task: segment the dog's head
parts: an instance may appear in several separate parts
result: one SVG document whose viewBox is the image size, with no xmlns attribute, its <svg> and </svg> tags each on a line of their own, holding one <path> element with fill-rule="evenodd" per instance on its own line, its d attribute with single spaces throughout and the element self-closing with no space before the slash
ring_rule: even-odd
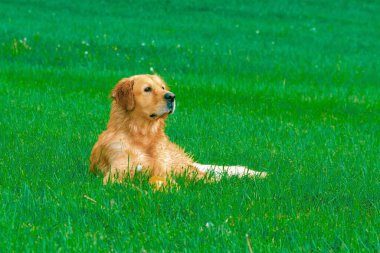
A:
<svg viewBox="0 0 380 253">
<path fill-rule="evenodd" d="M 147 75 L 138 75 L 121 79 L 116 85 L 112 91 L 111 96 L 116 103 L 116 105 L 127 111 L 148 119 L 153 120 L 165 117 L 169 114 L 174 113 L 175 107 L 175 97 L 174 93 L 170 92 L 166 83 L 157 75 Z"/>
</svg>

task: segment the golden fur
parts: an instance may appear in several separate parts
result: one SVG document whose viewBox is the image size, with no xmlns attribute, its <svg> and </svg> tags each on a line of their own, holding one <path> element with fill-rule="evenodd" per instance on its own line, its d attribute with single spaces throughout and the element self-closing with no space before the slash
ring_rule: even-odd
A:
<svg viewBox="0 0 380 253">
<path fill-rule="evenodd" d="M 197 163 L 179 147 L 170 141 L 164 132 L 165 120 L 170 113 L 174 111 L 175 107 L 174 94 L 170 92 L 166 83 L 158 75 L 138 75 L 121 79 L 112 90 L 111 96 L 113 100 L 107 129 L 102 133 L 93 148 L 90 159 L 90 172 L 96 173 L 100 172 L 103 176 L 103 184 L 107 183 L 110 178 L 112 182 L 117 178 L 120 182 L 127 174 L 132 177 L 136 170 L 150 173 L 152 177 L 165 177 L 171 174 L 180 174 L 187 170 L 194 172 L 200 177 L 211 171 L 218 173 L 226 172 L 230 175 L 241 175 L 245 174 L 264 177 L 266 173 L 256 172 L 241 166 L 226 167 L 209 165 L 202 165 Z M 172 104 L 164 95 L 173 97 Z"/>
</svg>

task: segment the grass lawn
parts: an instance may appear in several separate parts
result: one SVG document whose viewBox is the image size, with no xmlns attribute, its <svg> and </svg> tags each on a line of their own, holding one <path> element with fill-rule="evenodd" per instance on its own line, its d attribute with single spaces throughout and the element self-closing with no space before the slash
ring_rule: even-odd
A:
<svg viewBox="0 0 380 253">
<path fill-rule="evenodd" d="M 303 251 L 380 251 L 380 3 L 376 1 L 303 1 L 283 0 L 222 2 L 214 0 L 192 3 L 185 1 L 78 1 L 0 1 L 0 89 L 0 252 L 108 251 L 249 252 L 249 244 L 254 252 Z M 88 173 L 90 151 L 98 136 L 105 129 L 110 107 L 109 91 L 121 77 L 157 71 L 167 82 L 178 98 L 176 113 L 168 118 L 166 131 L 173 141 L 183 147 L 201 163 L 244 165 L 257 170 L 266 170 L 272 175 L 266 180 L 226 178 L 216 184 L 178 182 L 184 186 L 179 191 L 154 192 L 145 179 L 137 178 L 132 182 L 104 187 L 100 179 Z"/>
</svg>

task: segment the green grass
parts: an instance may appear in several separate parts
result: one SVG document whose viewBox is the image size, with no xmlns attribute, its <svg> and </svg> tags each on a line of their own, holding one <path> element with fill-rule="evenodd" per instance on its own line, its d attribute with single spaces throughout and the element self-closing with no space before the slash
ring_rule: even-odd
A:
<svg viewBox="0 0 380 253">
<path fill-rule="evenodd" d="M 187 251 L 249 252 L 246 233 L 254 252 L 299 251 L 363 251 L 376 252 L 380 250 L 380 39 L 380 4 L 376 1 L 240 1 L 232 3 L 207 0 L 192 4 L 179 1 L 116 2 L 83 0 L 75 4 L 68 1 L 0 1 L 0 100 L 1 104 L 0 139 L 0 252 L 111 251 Z M 110 105 L 109 91 L 120 78 L 139 73 L 149 73 L 152 69 L 164 77 L 178 97 L 178 111 L 168 119 L 167 134 L 200 162 L 220 164 L 239 164 L 270 172 L 271 176 L 267 180 L 225 179 L 216 184 L 193 183 L 174 192 L 153 192 L 145 179 L 137 179 L 132 183 L 103 187 L 100 179 L 88 174 L 88 162 L 91 149 L 107 122 Z"/>
</svg>

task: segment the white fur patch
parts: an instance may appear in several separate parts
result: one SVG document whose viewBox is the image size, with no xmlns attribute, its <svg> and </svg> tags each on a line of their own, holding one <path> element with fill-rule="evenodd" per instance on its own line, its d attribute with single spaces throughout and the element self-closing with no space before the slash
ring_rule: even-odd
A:
<svg viewBox="0 0 380 253">
<path fill-rule="evenodd" d="M 126 147 L 124 142 L 120 141 L 121 142 L 115 142 L 111 143 L 109 147 L 112 149 L 120 151 L 123 151 Z"/>
</svg>

